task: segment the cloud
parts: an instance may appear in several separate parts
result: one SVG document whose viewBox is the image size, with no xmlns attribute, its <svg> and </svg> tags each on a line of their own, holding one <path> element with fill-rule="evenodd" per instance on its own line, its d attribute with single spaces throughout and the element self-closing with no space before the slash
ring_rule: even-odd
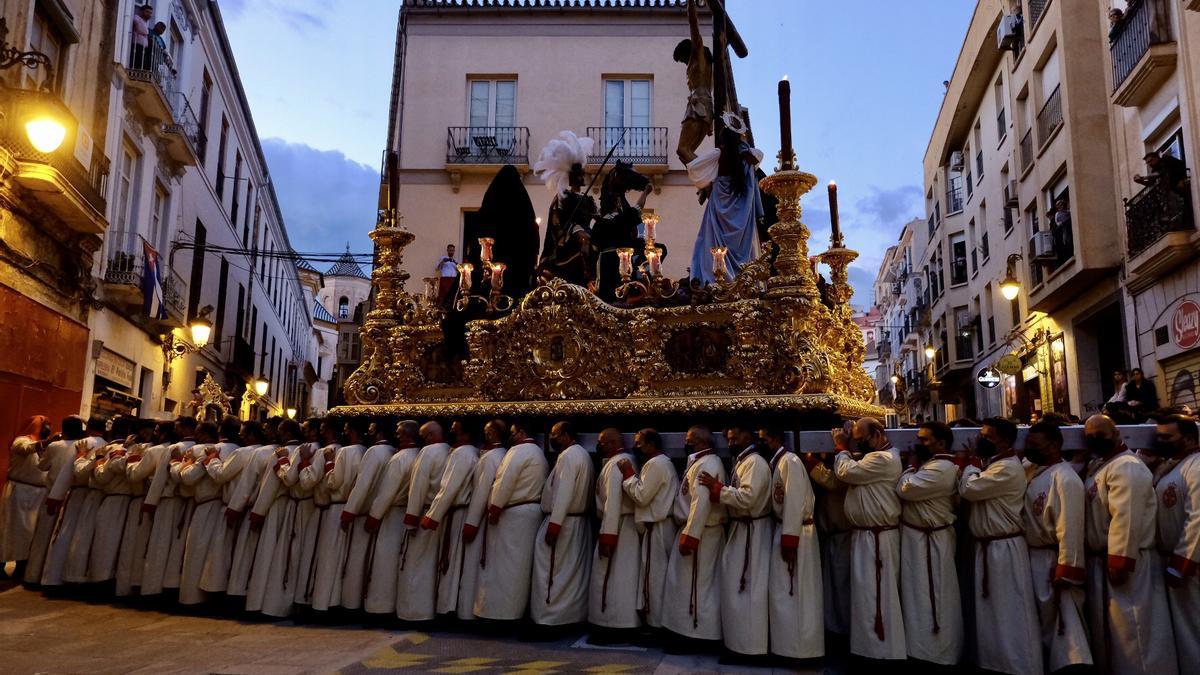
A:
<svg viewBox="0 0 1200 675">
<path fill-rule="evenodd" d="M 253 8 L 263 10 L 275 18 L 280 20 L 298 32 L 306 32 L 312 30 L 321 30 L 328 27 L 327 21 L 317 14 L 294 6 L 294 0 L 289 0 L 285 3 L 274 0 L 255 0 Z M 241 19 L 251 8 L 251 0 L 220 0 L 219 4 L 224 15 L 227 19 Z"/>
<path fill-rule="evenodd" d="M 341 151 L 322 151 L 300 143 L 292 143 L 276 137 L 263 140 L 263 147 L 293 248 L 300 252 L 342 252 L 348 243 L 355 253 L 371 252 L 372 245 L 368 235 L 375 223 L 379 176 L 376 169 L 349 159 Z"/>
<path fill-rule="evenodd" d="M 313 14 L 305 11 L 293 8 L 280 6 L 276 5 L 275 8 L 282 18 L 296 30 L 302 32 L 313 29 L 319 30 L 324 29 L 327 25 L 324 19 Z"/>
<path fill-rule="evenodd" d="M 914 216 L 923 214 L 922 193 L 921 187 L 914 185 L 906 185 L 895 188 L 883 189 L 876 186 L 868 186 L 870 194 L 858 200 L 855 206 L 860 217 L 868 216 L 879 226 L 898 229 Z"/>
</svg>

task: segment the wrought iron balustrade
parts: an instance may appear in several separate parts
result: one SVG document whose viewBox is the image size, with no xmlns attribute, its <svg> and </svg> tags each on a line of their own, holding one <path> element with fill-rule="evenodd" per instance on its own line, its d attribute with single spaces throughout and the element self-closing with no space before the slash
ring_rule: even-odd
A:
<svg viewBox="0 0 1200 675">
<path fill-rule="evenodd" d="M 1122 20 L 1111 32 L 1110 43 L 1114 91 L 1119 88 L 1132 73 L 1137 65 L 1153 45 L 1165 43 L 1171 41 L 1169 8 L 1165 0 L 1141 0 L 1135 3 L 1130 3 Z"/>
<path fill-rule="evenodd" d="M 448 127 L 446 163 L 451 164 L 529 164 L 529 129 L 525 127 Z"/>
<path fill-rule="evenodd" d="M 1022 173 L 1029 170 L 1033 163 L 1034 159 L 1032 132 L 1032 127 L 1024 135 L 1020 143 L 1020 155 L 1021 169 Z"/>
<path fill-rule="evenodd" d="M 1063 125 L 1063 114 L 1061 96 L 1061 84 L 1054 89 L 1047 99 L 1037 116 L 1038 138 L 1039 146 L 1044 146 L 1049 140 L 1053 133 Z"/>
<path fill-rule="evenodd" d="M 1007 121 L 1006 109 L 1001 109 L 997 116 L 997 139 L 1003 139 L 1006 137 L 1008 128 Z"/>
<path fill-rule="evenodd" d="M 668 127 L 587 127 L 587 134 L 593 141 L 593 147 L 588 159 L 588 164 L 600 164 L 608 154 L 609 150 L 615 148 L 612 156 L 613 160 L 620 160 L 637 165 L 667 165 L 669 152 Z"/>
<path fill-rule="evenodd" d="M 141 286 L 144 268 L 144 256 L 141 244 L 141 237 L 135 232 L 110 230 L 106 235 L 107 241 L 107 257 L 103 279 L 107 283 L 120 285 Z"/>
<path fill-rule="evenodd" d="M 949 213 L 956 213 L 963 210 L 963 200 L 961 182 L 961 178 L 956 181 L 952 178 L 951 185 L 947 191 L 947 204 Z"/>
<path fill-rule="evenodd" d="M 198 154 L 204 143 L 204 133 L 185 93 L 176 91 L 168 95 L 172 110 L 173 122 L 164 126 L 164 130 L 173 133 L 177 133 L 185 137 L 191 146 L 193 151 Z"/>
<path fill-rule="evenodd" d="M 175 67 L 170 55 L 159 43 L 153 34 L 147 38 L 147 44 L 143 46 L 137 44 L 137 36 L 130 32 L 130 49 L 124 64 L 129 77 L 132 81 L 156 84 L 164 94 L 177 90 Z"/>
<path fill-rule="evenodd" d="M 965 258 L 959 258 L 951 261 L 951 284 L 956 285 L 966 283 L 967 279 L 967 262 Z"/>
<path fill-rule="evenodd" d="M 1131 258 L 1143 252 L 1171 232 L 1184 231 L 1191 231 L 1195 229 L 1190 195 L 1186 190 L 1158 184 L 1154 184 L 1144 188 L 1125 202 L 1127 241 L 1127 251 Z"/>
<path fill-rule="evenodd" d="M 1036 27 L 1041 18 L 1044 14 L 1046 8 L 1050 1 L 1051 0 L 1029 0 L 1030 26 Z"/>
</svg>

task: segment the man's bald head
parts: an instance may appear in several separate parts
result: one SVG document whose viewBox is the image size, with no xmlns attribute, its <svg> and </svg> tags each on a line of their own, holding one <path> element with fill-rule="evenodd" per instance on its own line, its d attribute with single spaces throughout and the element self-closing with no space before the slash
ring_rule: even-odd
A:
<svg viewBox="0 0 1200 675">
<path fill-rule="evenodd" d="M 412 420 L 406 420 L 398 423 L 396 431 L 397 443 L 404 447 L 411 447 L 416 444 L 419 437 L 419 426 L 417 422 Z"/>
<path fill-rule="evenodd" d="M 1115 423 L 1111 418 L 1104 414 L 1095 414 L 1088 418 L 1084 426 L 1084 430 L 1085 436 L 1099 436 L 1113 440 L 1118 437 L 1119 433 Z"/>
<path fill-rule="evenodd" d="M 879 420 L 871 417 L 865 417 L 855 421 L 852 431 L 852 440 L 861 446 L 868 446 L 873 450 L 882 447 L 883 443 L 886 438 L 885 432 L 885 428 Z"/>
<path fill-rule="evenodd" d="M 437 421 L 430 421 L 421 426 L 419 431 L 421 439 L 426 445 L 443 442 L 444 438 L 444 434 L 442 426 Z"/>
<path fill-rule="evenodd" d="M 619 452 L 624 449 L 624 440 L 620 431 L 615 428 L 606 428 L 599 434 L 598 445 L 603 453 L 610 456 Z"/>
</svg>

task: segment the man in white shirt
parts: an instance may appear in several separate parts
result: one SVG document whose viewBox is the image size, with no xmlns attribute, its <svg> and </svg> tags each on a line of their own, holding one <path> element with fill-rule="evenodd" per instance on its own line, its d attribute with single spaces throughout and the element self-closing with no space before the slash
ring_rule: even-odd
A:
<svg viewBox="0 0 1200 675">
<path fill-rule="evenodd" d="M 147 3 L 139 6 L 132 19 L 131 30 L 131 68 L 138 70 L 147 70 L 151 68 L 150 45 L 149 39 L 150 29 L 150 21 L 153 17 L 153 8 L 151 4 Z"/>
<path fill-rule="evenodd" d="M 591 527 L 586 517 L 588 502 L 593 497 L 594 473 L 590 455 L 579 445 L 570 423 L 558 422 L 551 430 L 551 442 L 560 451 L 542 494 L 542 512 L 546 515 L 535 541 L 530 607 L 534 624 L 553 627 L 581 623 L 587 619 L 591 555 Z"/>
<path fill-rule="evenodd" d="M 457 262 L 455 258 L 456 248 L 454 244 L 448 244 L 446 248 L 446 255 L 441 258 L 435 266 L 435 270 L 438 280 L 438 291 L 437 302 L 440 307 L 447 302 L 458 276 Z"/>
<path fill-rule="evenodd" d="M 676 497 L 679 491 L 679 478 L 671 459 L 663 453 L 661 436 L 656 430 L 647 428 L 635 435 L 635 448 L 644 459 L 640 472 L 636 474 L 632 462 L 622 461 L 617 463 L 624 479 L 622 488 L 635 504 L 634 516 L 640 539 L 640 572 L 638 578 L 639 609 L 647 626 L 657 628 L 663 627 L 663 607 L 667 565 L 676 546 L 677 526 L 672 514 Z"/>
</svg>

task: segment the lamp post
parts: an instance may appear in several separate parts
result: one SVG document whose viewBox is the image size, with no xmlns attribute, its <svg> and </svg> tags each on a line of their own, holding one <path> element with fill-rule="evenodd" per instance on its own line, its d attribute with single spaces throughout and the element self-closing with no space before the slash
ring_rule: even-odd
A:
<svg viewBox="0 0 1200 675">
<path fill-rule="evenodd" d="M 164 357 L 167 363 L 167 371 L 169 372 L 170 364 L 175 360 L 189 353 L 195 353 L 200 351 L 208 344 L 214 323 L 208 318 L 213 308 L 205 305 L 189 323 L 189 330 L 191 339 L 190 343 L 176 336 L 173 331 L 161 336 Z"/>
<path fill-rule="evenodd" d="M 1023 258 L 1019 253 L 1009 254 L 1006 263 L 1006 276 L 1000 285 L 1000 289 L 1004 298 L 1010 302 L 1016 299 L 1020 290 L 1020 283 L 1015 274 L 1016 269 L 1015 264 Z"/>
<path fill-rule="evenodd" d="M 36 108 L 25 115 L 24 126 L 29 142 L 39 153 L 50 154 L 59 149 L 67 135 L 67 129 L 63 122 L 44 110 Z M 23 51 L 7 43 L 8 28 L 6 19 L 0 17 L 0 70 L 6 70 L 18 66 L 22 66 L 31 70 L 41 69 L 47 74 L 42 87 L 47 93 L 51 90 L 54 74 L 50 56 L 38 51 Z"/>
</svg>

